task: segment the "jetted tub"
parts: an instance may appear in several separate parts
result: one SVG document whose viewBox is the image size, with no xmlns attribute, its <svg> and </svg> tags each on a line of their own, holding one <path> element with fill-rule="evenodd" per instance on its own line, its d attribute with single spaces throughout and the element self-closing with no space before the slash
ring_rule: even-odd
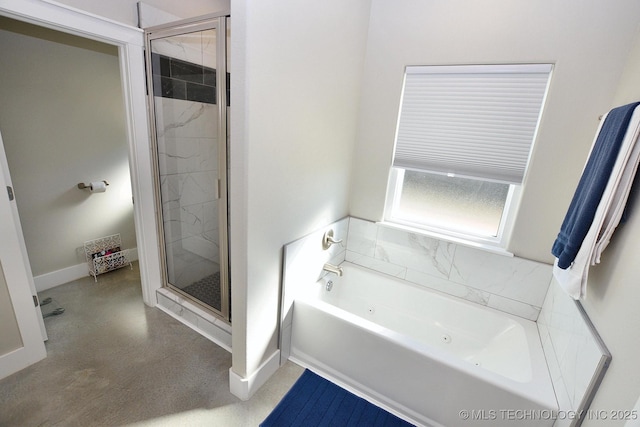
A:
<svg viewBox="0 0 640 427">
<path fill-rule="evenodd" d="M 300 291 L 294 302 L 290 359 L 317 372 L 413 423 L 431 426 L 509 425 L 552 426 L 557 405 L 535 323 L 524 319 L 431 291 L 419 286 L 348 263 L 342 263 L 343 277 L 332 274 Z M 328 280 L 332 281 L 331 291 L 326 290 Z"/>
</svg>

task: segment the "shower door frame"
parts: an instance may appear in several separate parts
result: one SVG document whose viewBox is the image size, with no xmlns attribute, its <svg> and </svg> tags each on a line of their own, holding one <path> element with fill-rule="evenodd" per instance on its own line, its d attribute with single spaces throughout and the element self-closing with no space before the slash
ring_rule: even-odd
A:
<svg viewBox="0 0 640 427">
<path fill-rule="evenodd" d="M 228 234 L 228 143 L 227 130 L 228 116 L 227 95 L 227 18 L 231 18 L 229 10 L 164 24 L 145 29 L 145 54 L 147 89 L 147 96 L 154 181 L 154 194 L 158 232 L 162 285 L 206 309 L 227 323 L 231 324 L 230 311 L 229 243 Z M 152 40 L 216 29 L 216 102 L 219 107 L 217 112 L 218 126 L 217 138 L 218 148 L 218 209 L 220 278 L 221 306 L 219 310 L 200 301 L 169 282 L 167 264 L 161 192 L 155 105 L 153 83 L 151 44 Z"/>
</svg>

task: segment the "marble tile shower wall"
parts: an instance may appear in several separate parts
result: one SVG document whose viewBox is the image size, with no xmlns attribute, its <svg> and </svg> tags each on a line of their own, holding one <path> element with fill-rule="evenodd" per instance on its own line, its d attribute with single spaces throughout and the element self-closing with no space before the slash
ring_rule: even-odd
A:
<svg viewBox="0 0 640 427">
<path fill-rule="evenodd" d="M 154 98 L 156 113 L 159 164 L 165 237 L 167 245 L 167 265 L 171 283 L 179 287 L 185 287 L 211 273 L 212 269 L 218 267 L 209 260 L 219 259 L 218 203 L 217 198 L 218 158 L 216 88 L 216 34 L 213 29 L 189 34 L 174 36 L 153 41 Z"/>
<path fill-rule="evenodd" d="M 219 259 L 218 233 L 218 212 L 216 188 L 218 171 L 216 113 L 216 106 L 205 103 L 166 98 L 156 97 L 155 101 L 158 114 L 158 150 L 165 235 L 168 254 L 168 267 L 172 283 L 180 287 L 189 285 L 204 276 L 204 271 L 210 267 L 201 259 Z"/>
<path fill-rule="evenodd" d="M 216 71 L 215 69 L 159 54 L 153 52 L 152 57 L 152 66 L 154 82 L 154 95 L 160 97 L 186 100 L 214 104 L 216 100 Z"/>
<path fill-rule="evenodd" d="M 431 238 L 401 230 L 380 226 L 375 223 L 350 217 L 347 245 L 346 260 L 353 263 L 432 289 L 531 320 L 537 320 L 552 277 L 552 266 L 516 257 L 509 257 Z"/>
</svg>

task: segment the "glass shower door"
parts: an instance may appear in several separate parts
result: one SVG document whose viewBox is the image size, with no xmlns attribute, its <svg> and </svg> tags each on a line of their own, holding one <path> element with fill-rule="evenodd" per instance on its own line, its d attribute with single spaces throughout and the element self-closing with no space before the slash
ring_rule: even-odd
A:
<svg viewBox="0 0 640 427">
<path fill-rule="evenodd" d="M 227 189 L 226 180 L 227 166 L 226 107 L 227 102 L 226 43 L 226 21 L 221 17 L 182 30 L 174 28 L 149 34 L 148 48 L 150 53 L 151 83 L 153 93 L 151 109 L 154 117 L 157 176 L 156 196 L 162 229 L 161 233 L 164 270 L 166 285 L 205 306 L 229 321 L 229 299 L 227 225 Z"/>
</svg>

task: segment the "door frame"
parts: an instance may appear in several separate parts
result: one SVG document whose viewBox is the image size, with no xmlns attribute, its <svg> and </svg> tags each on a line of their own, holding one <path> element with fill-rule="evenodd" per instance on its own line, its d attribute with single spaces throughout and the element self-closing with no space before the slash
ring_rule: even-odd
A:
<svg viewBox="0 0 640 427">
<path fill-rule="evenodd" d="M 118 54 L 126 120 L 129 164 L 134 205 L 134 218 L 139 259 L 143 301 L 149 306 L 154 307 L 157 303 L 156 291 L 161 287 L 161 277 L 160 260 L 153 193 L 153 168 L 149 140 L 149 128 L 147 117 L 143 30 L 97 16 L 57 3 L 51 3 L 47 0 L 0 0 L 0 15 L 40 26 L 113 45 L 118 48 Z"/>
</svg>

